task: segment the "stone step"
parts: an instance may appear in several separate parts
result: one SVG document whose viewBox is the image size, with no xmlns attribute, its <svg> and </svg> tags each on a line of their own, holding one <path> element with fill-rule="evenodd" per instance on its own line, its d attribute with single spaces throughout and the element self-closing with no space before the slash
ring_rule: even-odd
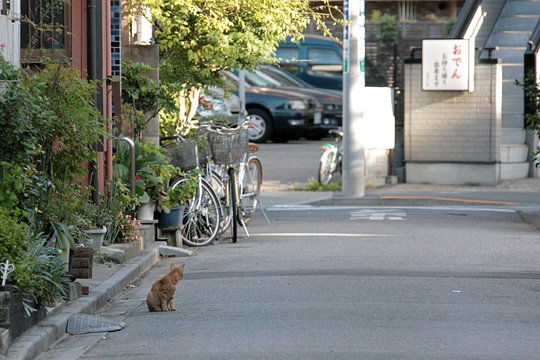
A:
<svg viewBox="0 0 540 360">
<path fill-rule="evenodd" d="M 522 80 L 523 78 L 523 70 L 524 72 L 523 62 L 519 62 L 521 63 L 503 63 L 502 76 L 503 74 L 503 81 L 508 80 L 512 82 L 516 80 Z"/>
<path fill-rule="evenodd" d="M 510 80 L 503 80 L 502 90 L 503 92 L 503 97 L 508 96 L 516 96 L 523 97 L 523 89 L 522 87 L 515 84 L 515 80 L 514 79 Z"/>
<path fill-rule="evenodd" d="M 502 128 L 501 131 L 501 144 L 523 144 L 525 143 L 526 133 L 525 129 L 521 128 Z"/>
<path fill-rule="evenodd" d="M 502 47 L 500 45 L 499 50 L 494 50 L 492 54 L 492 58 L 498 58 L 503 60 L 503 66 L 508 63 L 523 63 L 524 54 L 526 50 L 526 46 L 518 46 L 508 47 L 510 46 Z"/>
<path fill-rule="evenodd" d="M 516 128 L 520 129 L 524 128 L 524 122 L 523 113 L 504 113 L 503 115 L 502 113 L 502 118 L 501 127 L 504 128 Z"/>
<path fill-rule="evenodd" d="M 512 180 L 526 178 L 528 177 L 529 169 L 529 162 L 523 162 L 521 163 L 501 163 L 500 172 L 500 180 L 504 181 L 505 180 Z"/>
<path fill-rule="evenodd" d="M 503 94 L 502 109 L 502 111 L 503 115 L 507 113 L 514 113 L 523 114 L 524 110 L 524 106 L 523 97 L 506 95 L 507 94 Z"/>
<path fill-rule="evenodd" d="M 530 37 L 530 31 L 502 31 L 494 33 L 490 38 L 488 42 L 486 43 L 486 47 L 496 47 L 494 46 L 504 47 L 527 46 L 527 42 Z"/>
<path fill-rule="evenodd" d="M 540 1 L 532 1 L 509 1 L 506 5 L 505 10 L 505 14 L 510 15 L 519 15 L 536 14 L 540 14 Z"/>
<path fill-rule="evenodd" d="M 529 153 L 529 146 L 522 144 L 503 144 L 500 148 L 500 153 L 501 163 L 518 163 L 527 162 L 528 157 Z"/>
<path fill-rule="evenodd" d="M 497 23 L 497 31 L 495 32 L 508 30 L 517 31 L 528 31 L 532 32 L 538 20 L 539 16 L 534 13 L 530 15 L 522 15 L 502 16 Z"/>
</svg>

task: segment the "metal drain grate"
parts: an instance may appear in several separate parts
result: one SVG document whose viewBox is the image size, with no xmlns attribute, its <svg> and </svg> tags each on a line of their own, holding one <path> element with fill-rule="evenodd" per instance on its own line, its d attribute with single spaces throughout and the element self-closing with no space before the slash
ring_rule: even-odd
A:
<svg viewBox="0 0 540 360">
<path fill-rule="evenodd" d="M 68 334 L 75 335 L 91 333 L 106 332 L 117 331 L 122 329 L 125 327 L 125 323 L 123 321 L 119 322 L 95 315 L 81 314 L 74 314 L 69 317 L 66 331 Z"/>
</svg>

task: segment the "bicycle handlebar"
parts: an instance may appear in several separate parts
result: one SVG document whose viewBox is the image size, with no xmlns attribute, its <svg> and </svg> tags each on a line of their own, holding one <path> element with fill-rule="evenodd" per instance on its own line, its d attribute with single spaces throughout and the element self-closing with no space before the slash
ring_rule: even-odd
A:
<svg viewBox="0 0 540 360">
<path fill-rule="evenodd" d="M 248 120 L 247 120 L 240 124 L 225 125 L 221 124 L 204 124 L 199 127 L 199 129 L 203 128 L 208 130 L 211 131 L 219 133 L 230 132 L 236 132 L 249 127 L 253 126 L 252 122 Z"/>
</svg>

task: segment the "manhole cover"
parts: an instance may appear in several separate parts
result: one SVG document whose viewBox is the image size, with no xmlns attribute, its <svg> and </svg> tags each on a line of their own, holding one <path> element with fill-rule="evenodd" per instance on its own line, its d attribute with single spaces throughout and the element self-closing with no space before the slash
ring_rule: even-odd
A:
<svg viewBox="0 0 540 360">
<path fill-rule="evenodd" d="M 91 333 L 106 332 L 117 331 L 122 329 L 125 327 L 125 323 L 123 321 L 119 322 L 106 318 L 95 315 L 81 314 L 74 314 L 74 315 L 69 316 L 66 333 L 74 335 Z"/>
</svg>

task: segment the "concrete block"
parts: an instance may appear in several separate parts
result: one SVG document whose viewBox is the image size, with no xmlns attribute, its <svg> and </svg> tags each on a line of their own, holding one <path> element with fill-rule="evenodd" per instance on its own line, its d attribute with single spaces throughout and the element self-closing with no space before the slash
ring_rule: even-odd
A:
<svg viewBox="0 0 540 360">
<path fill-rule="evenodd" d="M 6 355 L 10 344 L 9 337 L 9 330 L 2 328 L 0 328 L 0 354 L 5 355 Z"/>
<path fill-rule="evenodd" d="M 503 128 L 501 129 L 502 135 L 502 144 L 524 144 L 526 135 L 526 131 L 524 129 L 520 128 Z"/>
<path fill-rule="evenodd" d="M 71 282 L 69 285 L 70 289 L 69 290 L 69 300 L 72 301 L 76 300 L 77 299 L 82 296 L 82 286 L 80 283 L 76 282 Z"/>
<path fill-rule="evenodd" d="M 528 158 L 529 153 L 529 149 L 527 145 L 501 145 L 500 152 L 501 163 L 513 163 L 526 162 Z"/>
<path fill-rule="evenodd" d="M 408 162 L 406 165 L 406 183 L 421 183 L 447 185 L 496 185 L 500 180 L 500 164 L 495 163 L 491 164 L 457 163 L 446 163 L 442 162 L 436 163 L 418 163 Z"/>
<path fill-rule="evenodd" d="M 518 179 L 527 178 L 529 173 L 529 162 L 523 162 L 521 163 L 505 163 L 501 164 L 501 180 L 513 180 Z"/>
<path fill-rule="evenodd" d="M 155 244 L 156 236 L 156 228 L 157 220 L 140 220 L 140 222 L 141 226 L 139 230 L 140 230 L 144 240 L 143 247 L 146 249 L 151 247 Z"/>
<path fill-rule="evenodd" d="M 161 256 L 171 256 L 186 257 L 190 256 L 194 253 L 193 252 L 187 249 L 170 246 L 164 245 L 160 245 L 159 248 L 159 252 Z"/>
<path fill-rule="evenodd" d="M 113 244 L 107 247 L 102 247 L 102 251 L 106 260 L 112 261 L 116 263 L 123 263 L 136 256 L 143 250 L 144 243 L 143 239 L 139 239 L 138 241 L 134 241 L 129 243 Z"/>
</svg>

